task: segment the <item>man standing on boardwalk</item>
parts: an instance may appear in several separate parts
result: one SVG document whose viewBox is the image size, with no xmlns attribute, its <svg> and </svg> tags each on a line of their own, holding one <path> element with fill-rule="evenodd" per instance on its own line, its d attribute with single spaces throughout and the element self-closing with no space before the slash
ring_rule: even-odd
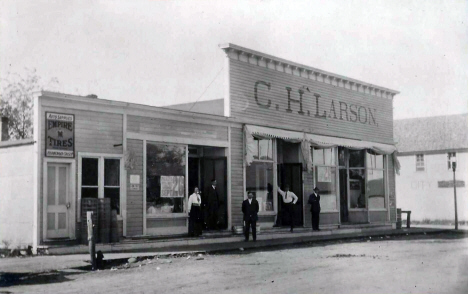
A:
<svg viewBox="0 0 468 294">
<path fill-rule="evenodd" d="M 293 232 L 294 226 L 294 219 L 295 221 L 294 214 L 294 206 L 298 200 L 298 197 L 293 192 L 289 191 L 290 186 L 286 184 L 285 187 L 285 191 L 282 191 L 278 184 L 278 193 L 282 196 L 285 209 L 284 209 L 287 214 L 289 214 L 290 224 L 290 232 Z"/>
<path fill-rule="evenodd" d="M 315 187 L 313 192 L 309 197 L 308 203 L 311 205 L 310 212 L 311 210 L 312 223 L 312 227 L 314 231 L 320 231 L 319 226 L 319 217 L 321 209 L 320 204 L 320 198 L 319 191 L 320 191 L 318 187 Z"/>
<path fill-rule="evenodd" d="M 219 202 L 219 194 L 216 186 L 217 184 L 216 179 L 212 179 L 210 186 L 206 188 L 205 193 L 205 198 L 203 202 L 205 210 L 205 220 L 208 230 L 214 230 L 219 228 L 219 220 L 218 216 Z"/>
<path fill-rule="evenodd" d="M 249 236 L 250 226 L 252 229 L 252 234 L 254 243 L 256 240 L 256 223 L 258 219 L 259 205 L 257 200 L 253 198 L 253 194 L 252 192 L 248 192 L 248 199 L 244 200 L 242 204 L 242 211 L 244 215 L 244 227 L 245 241 L 247 242 L 249 240 Z"/>
</svg>

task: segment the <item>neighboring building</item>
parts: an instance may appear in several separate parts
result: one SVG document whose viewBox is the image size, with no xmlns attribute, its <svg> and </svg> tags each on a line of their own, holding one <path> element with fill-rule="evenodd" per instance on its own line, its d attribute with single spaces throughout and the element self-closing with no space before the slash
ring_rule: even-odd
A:
<svg viewBox="0 0 468 294">
<path fill-rule="evenodd" d="M 466 187 L 468 178 L 468 113 L 459 115 L 439 116 L 397 120 L 394 121 L 394 135 L 397 142 L 398 156 L 401 166 L 401 171 L 396 180 L 398 198 L 397 207 L 412 211 L 412 219 L 419 220 L 429 219 L 434 220 L 454 220 L 454 192 L 453 173 L 450 161 L 454 156 L 457 162 L 456 175 L 458 217 L 459 221 L 468 220 L 468 192 Z"/>
<path fill-rule="evenodd" d="M 223 116 L 56 93 L 44 92 L 35 98 L 33 159 L 17 167 L 33 171 L 33 189 L 23 192 L 26 206 L 33 205 L 32 226 L 23 243 L 32 241 L 34 247 L 57 240 L 82 238 L 84 217 L 82 206 L 90 198 L 109 198 L 112 206 L 118 212 L 118 225 L 123 236 L 159 236 L 187 233 L 187 198 L 196 185 L 203 191 L 211 186 L 211 178 L 217 178 L 220 194 L 220 226 L 224 231 L 243 225 L 241 207 L 248 191 L 253 191 L 260 204 L 259 225 L 271 229 L 274 224 L 287 225 L 292 221 L 298 226 L 311 227 L 311 218 L 307 200 L 315 185 L 321 189 L 322 201 L 321 226 L 331 228 L 346 224 L 370 223 L 385 226 L 394 226 L 396 219 L 396 209 L 393 122 L 393 98 L 398 92 L 282 59 L 228 43 L 220 47 L 226 54 Z M 284 188 L 287 183 L 299 198 L 296 208 L 296 219 L 291 221 L 283 212 L 282 200 L 278 195 L 277 183 Z M 21 214 L 23 208 L 16 203 L 3 202 L 2 214 Z M 16 164 L 1 157 L 0 164 L 8 177 Z M 19 182 L 7 190 L 0 184 L 0 199 Z M 182 108 L 200 111 L 199 107 L 187 105 Z M 210 108 L 208 101 L 201 109 Z M 222 104 L 215 99 L 218 108 Z"/>
</svg>

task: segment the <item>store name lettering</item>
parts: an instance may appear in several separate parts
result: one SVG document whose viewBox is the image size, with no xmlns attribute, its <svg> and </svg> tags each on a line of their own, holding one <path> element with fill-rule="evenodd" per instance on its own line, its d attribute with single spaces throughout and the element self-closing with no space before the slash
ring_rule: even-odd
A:
<svg viewBox="0 0 468 294">
<path fill-rule="evenodd" d="M 321 97 L 319 94 L 313 93 L 313 101 L 315 105 L 315 112 L 314 117 L 322 119 L 334 119 L 358 123 L 379 126 L 375 119 L 377 110 L 357 104 L 349 104 L 345 102 L 332 100 L 329 105 L 323 105 L 323 99 L 321 102 Z M 285 87 L 285 94 L 287 97 L 288 106 L 285 111 L 289 113 L 293 113 L 292 106 L 299 107 L 297 113 L 300 115 L 306 115 L 311 116 L 310 110 L 305 111 L 303 108 L 303 99 L 305 99 L 306 92 L 302 89 L 297 90 L 299 98 L 292 98 L 293 90 L 291 87 Z M 258 87 L 266 87 L 269 91 L 271 87 L 270 83 L 263 81 L 256 81 L 254 89 L 254 94 L 255 100 L 258 106 L 265 109 L 269 109 L 272 105 L 272 100 L 259 97 L 258 92 Z M 277 103 L 275 107 L 278 112 L 279 110 L 279 106 Z M 304 88 L 309 92 L 310 92 L 308 88 Z"/>
</svg>

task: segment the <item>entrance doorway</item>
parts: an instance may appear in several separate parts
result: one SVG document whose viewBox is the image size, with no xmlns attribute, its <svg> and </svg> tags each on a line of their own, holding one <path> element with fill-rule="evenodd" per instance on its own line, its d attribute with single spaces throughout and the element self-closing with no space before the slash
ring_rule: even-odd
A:
<svg viewBox="0 0 468 294">
<path fill-rule="evenodd" d="M 50 239 L 61 238 L 69 238 L 70 215 L 71 199 L 69 191 L 69 165 L 66 164 L 50 163 L 47 166 L 47 171 L 45 185 L 46 185 L 45 189 L 46 193 L 45 197 L 46 203 L 46 238 Z"/>
<path fill-rule="evenodd" d="M 345 223 L 349 222 L 349 216 L 348 218 L 349 213 L 348 208 L 348 182 L 347 169 L 343 168 L 340 168 L 339 173 L 340 196 L 340 213 L 341 223 Z"/>
<path fill-rule="evenodd" d="M 294 226 L 303 226 L 303 203 L 302 170 L 302 163 L 286 163 L 278 165 L 278 174 L 279 184 L 284 190 L 284 187 L 287 183 L 289 186 L 291 191 L 298 197 L 298 201 L 294 206 Z M 284 213 L 283 208 L 284 210 L 284 204 L 281 196 L 278 192 L 278 221 L 279 225 L 286 226 L 290 226 L 291 220 L 288 213 Z"/>
<path fill-rule="evenodd" d="M 212 179 L 216 179 L 219 198 L 219 207 L 218 211 L 219 229 L 227 229 L 227 185 L 227 157 L 203 157 L 200 161 L 201 165 L 200 169 L 201 171 L 200 175 L 201 185 L 201 191 L 206 194 L 206 190 L 211 186 Z M 204 195 L 202 194 L 202 200 Z"/>
</svg>

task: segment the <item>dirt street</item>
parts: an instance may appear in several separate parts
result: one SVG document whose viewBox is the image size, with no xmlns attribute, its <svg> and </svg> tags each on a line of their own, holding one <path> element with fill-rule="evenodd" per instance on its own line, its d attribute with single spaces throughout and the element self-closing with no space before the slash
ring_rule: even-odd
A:
<svg viewBox="0 0 468 294">
<path fill-rule="evenodd" d="M 196 293 L 359 293 L 468 293 L 468 239 L 450 234 L 445 235 L 409 237 L 409 240 L 383 238 L 305 246 L 262 251 L 240 251 L 227 254 L 218 254 L 198 256 L 186 256 L 162 259 L 144 260 L 126 266 L 122 265 L 110 270 L 89 272 L 78 269 L 70 269 L 25 277 L 16 285 L 0 288 L 0 293 Z"/>
</svg>

